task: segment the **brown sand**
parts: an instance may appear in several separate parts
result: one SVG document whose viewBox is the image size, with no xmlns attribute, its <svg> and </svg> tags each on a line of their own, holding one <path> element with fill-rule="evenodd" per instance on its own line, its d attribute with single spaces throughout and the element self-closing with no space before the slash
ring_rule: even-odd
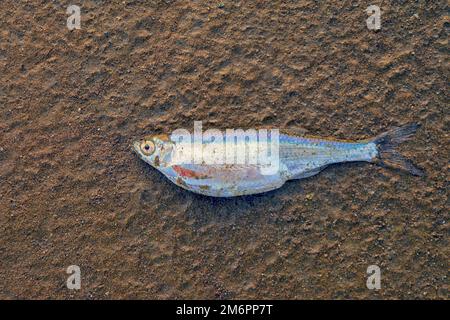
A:
<svg viewBox="0 0 450 320">
<path fill-rule="evenodd" d="M 390 298 L 448 298 L 449 221 L 448 192 L 448 28 L 447 1 L 374 1 L 222 1 L 169 1 L 82 1 L 82 30 L 69 31 L 66 27 L 68 1 L 0 1 L 0 298 L 277 298 Z M 428 173 L 421 178 L 368 164 L 337 165 L 308 180 L 289 182 L 282 189 L 262 195 L 227 199 L 214 199 L 189 193 L 168 182 L 161 174 L 145 165 L 130 150 L 130 141 L 145 134 L 193 127 L 193 120 L 202 120 L 206 127 L 229 128 L 265 126 L 306 130 L 309 134 L 352 139 L 371 137 L 394 125 L 417 121 L 423 125 L 414 140 L 402 146 L 402 151 Z M 367 30 L 365 7 L 377 3 L 382 9 L 382 31 Z M 67 265 L 80 265 L 82 273 L 82 290 L 72 291 L 65 288 Z M 382 271 L 382 290 L 373 291 L 366 289 L 366 268 L 375 263 Z"/>
</svg>

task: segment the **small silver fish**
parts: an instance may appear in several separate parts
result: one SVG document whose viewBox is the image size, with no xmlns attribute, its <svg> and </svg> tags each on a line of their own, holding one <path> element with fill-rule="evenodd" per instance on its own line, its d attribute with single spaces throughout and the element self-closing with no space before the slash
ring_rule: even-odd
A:
<svg viewBox="0 0 450 320">
<path fill-rule="evenodd" d="M 422 170 L 416 167 L 408 160 L 402 157 L 396 150 L 397 145 L 411 138 L 418 128 L 419 124 L 408 124 L 403 126 L 394 128 L 372 139 L 356 141 L 346 141 L 303 137 L 286 134 L 279 134 L 279 166 L 276 172 L 269 174 L 264 174 L 258 164 L 230 164 L 180 163 L 174 159 L 181 146 L 167 135 L 152 135 L 133 143 L 133 149 L 139 155 L 141 159 L 161 172 L 172 182 L 185 189 L 199 194 L 216 197 L 229 197 L 254 194 L 265 192 L 279 188 L 288 180 L 307 178 L 317 174 L 331 164 L 346 162 L 364 161 L 401 169 L 419 176 L 423 174 Z M 211 143 L 223 143 L 222 141 L 210 142 L 201 143 L 202 148 Z"/>
</svg>

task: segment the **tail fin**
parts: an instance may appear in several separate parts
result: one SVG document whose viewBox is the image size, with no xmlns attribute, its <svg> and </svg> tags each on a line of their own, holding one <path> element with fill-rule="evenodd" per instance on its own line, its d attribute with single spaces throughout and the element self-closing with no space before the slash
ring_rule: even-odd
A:
<svg viewBox="0 0 450 320">
<path fill-rule="evenodd" d="M 399 144 L 410 139 L 421 125 L 415 123 L 411 123 L 400 127 L 396 127 L 386 132 L 379 135 L 372 140 L 376 145 L 378 152 L 378 159 L 374 162 L 378 162 L 379 164 L 401 169 L 407 171 L 416 176 L 424 176 L 424 171 L 418 168 L 409 160 L 400 155 L 396 149 Z"/>
</svg>

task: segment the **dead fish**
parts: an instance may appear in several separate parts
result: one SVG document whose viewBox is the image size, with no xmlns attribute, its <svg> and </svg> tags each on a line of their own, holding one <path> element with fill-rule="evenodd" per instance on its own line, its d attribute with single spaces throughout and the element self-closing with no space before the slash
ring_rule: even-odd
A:
<svg viewBox="0 0 450 320">
<path fill-rule="evenodd" d="M 411 123 L 400 127 L 396 127 L 371 139 L 355 141 L 348 141 L 297 136 L 290 134 L 279 134 L 279 165 L 277 170 L 271 174 L 262 173 L 258 164 L 208 164 L 204 162 L 200 163 L 181 163 L 175 160 L 180 144 L 167 135 L 152 135 L 133 143 L 133 149 L 141 159 L 161 172 L 171 181 L 182 188 L 199 194 L 216 197 L 229 197 L 262 193 L 279 188 L 288 180 L 307 178 L 317 174 L 331 164 L 347 162 L 368 162 L 403 170 L 420 177 L 424 172 L 399 154 L 396 149 L 399 144 L 411 138 L 418 128 L 420 124 Z M 214 143 L 202 141 L 201 145 L 202 151 L 207 144 Z M 215 143 L 223 143 L 219 140 Z"/>
</svg>

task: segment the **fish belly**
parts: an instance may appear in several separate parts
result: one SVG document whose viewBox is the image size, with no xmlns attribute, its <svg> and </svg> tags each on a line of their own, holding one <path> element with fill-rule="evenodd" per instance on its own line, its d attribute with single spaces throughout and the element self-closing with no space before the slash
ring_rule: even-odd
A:
<svg viewBox="0 0 450 320">
<path fill-rule="evenodd" d="M 186 164 L 182 165 L 175 165 L 162 172 L 172 181 L 179 186 L 193 192 L 205 195 L 217 197 L 231 197 L 235 196 L 255 194 L 273 190 L 282 186 L 286 182 L 286 177 L 280 170 L 276 174 L 266 175 L 262 174 L 257 165 L 230 165 L 226 164 L 220 165 L 205 165 Z"/>
</svg>

